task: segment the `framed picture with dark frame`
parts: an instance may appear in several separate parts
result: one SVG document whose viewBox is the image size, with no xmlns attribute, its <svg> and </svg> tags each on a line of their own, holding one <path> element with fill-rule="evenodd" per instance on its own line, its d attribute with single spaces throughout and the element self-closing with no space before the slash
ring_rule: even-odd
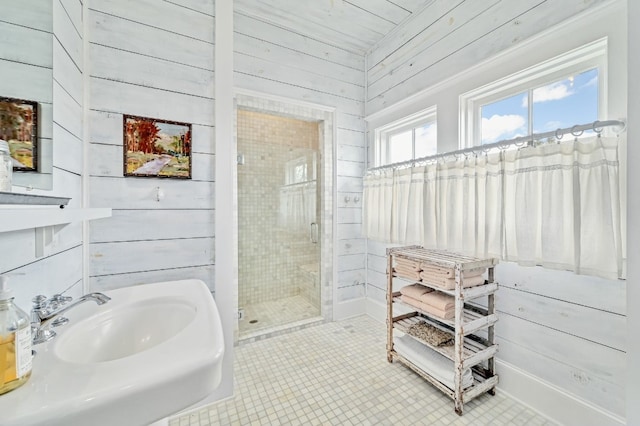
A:
<svg viewBox="0 0 640 426">
<path fill-rule="evenodd" d="M 13 163 L 13 170 L 18 171 L 38 171 L 38 103 L 34 101 L 4 97 L 0 97 L 0 138 L 8 142 Z"/>
<path fill-rule="evenodd" d="M 191 179 L 191 170 L 192 166 L 191 155 L 191 124 L 143 117 L 128 115 L 123 115 L 123 145 L 124 159 L 123 164 L 124 176 L 168 178 Z"/>
</svg>

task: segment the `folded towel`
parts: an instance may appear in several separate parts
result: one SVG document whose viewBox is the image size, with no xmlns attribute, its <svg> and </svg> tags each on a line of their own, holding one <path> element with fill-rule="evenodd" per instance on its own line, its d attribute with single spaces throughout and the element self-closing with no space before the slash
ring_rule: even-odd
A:
<svg viewBox="0 0 640 426">
<path fill-rule="evenodd" d="M 424 283 L 435 286 L 443 290 L 451 290 L 455 289 L 455 278 L 447 278 L 441 275 L 437 275 L 429 273 L 426 271 L 421 271 L 420 274 L 420 278 Z M 483 275 L 478 275 L 466 278 L 463 278 L 463 288 L 471 287 L 479 285 L 484 284 L 485 280 Z"/>
<path fill-rule="evenodd" d="M 396 266 L 399 267 L 406 269 L 411 269 L 417 271 L 421 270 L 421 263 L 419 262 L 406 259 L 402 258 L 396 258 Z"/>
<path fill-rule="evenodd" d="M 452 268 L 444 268 L 435 266 L 432 264 L 422 263 L 420 267 L 424 271 L 434 275 L 439 275 L 443 277 L 450 278 L 455 278 L 455 270 Z M 462 274 L 463 278 L 468 278 L 484 274 L 487 269 L 482 267 L 465 271 Z"/>
<path fill-rule="evenodd" d="M 429 293 L 421 295 L 418 299 L 422 302 L 443 311 L 447 311 L 455 309 L 455 297 L 447 295 L 438 291 L 434 291 Z"/>
<path fill-rule="evenodd" d="M 422 285 L 417 283 L 405 286 L 400 289 L 400 293 L 407 296 L 411 297 L 415 299 L 420 299 L 420 295 L 421 296 L 426 293 L 433 292 L 433 289 Z"/>
<path fill-rule="evenodd" d="M 418 271 L 395 267 L 394 271 L 397 275 L 401 277 L 406 278 L 413 280 L 420 280 L 420 272 Z"/>
<path fill-rule="evenodd" d="M 434 346 L 450 346 L 454 344 L 454 336 L 452 333 L 444 331 L 422 320 L 408 327 L 407 333 L 428 343 Z"/>
<path fill-rule="evenodd" d="M 447 277 L 453 277 L 455 276 L 455 272 L 454 268 L 445 268 L 432 265 L 434 264 L 426 263 L 422 263 L 421 265 L 421 269 L 429 273 L 439 275 L 443 275 Z"/>
<path fill-rule="evenodd" d="M 451 389 L 455 389 L 455 369 L 453 361 L 435 351 L 407 335 L 400 337 L 394 337 L 393 341 L 395 350 L 406 359 Z M 473 377 L 471 369 L 466 369 L 462 371 L 461 379 L 463 389 L 473 385 Z"/>
<path fill-rule="evenodd" d="M 419 300 L 403 295 L 401 295 L 401 300 L 405 303 L 410 305 L 426 313 L 435 318 L 443 319 L 448 320 L 453 319 L 455 315 L 455 309 L 442 310 L 435 307 L 427 304 Z"/>
<path fill-rule="evenodd" d="M 401 295 L 400 299 L 405 303 L 417 308 L 419 308 L 422 302 L 418 299 L 411 297 L 407 295 Z"/>
</svg>

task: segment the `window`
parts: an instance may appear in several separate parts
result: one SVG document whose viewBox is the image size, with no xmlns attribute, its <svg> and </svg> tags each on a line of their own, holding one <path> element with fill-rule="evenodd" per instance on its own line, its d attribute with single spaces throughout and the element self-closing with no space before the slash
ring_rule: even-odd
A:
<svg viewBox="0 0 640 426">
<path fill-rule="evenodd" d="M 379 128 L 375 130 L 376 140 L 376 166 L 380 166 L 388 164 L 406 161 L 437 154 L 437 135 L 436 108 L 433 107 L 429 109 Z"/>
<path fill-rule="evenodd" d="M 461 96 L 461 148 L 501 141 L 536 133 L 542 133 L 579 124 L 589 123 L 599 119 L 605 109 L 604 82 L 606 78 L 606 38 L 590 44 L 465 94 Z"/>
</svg>

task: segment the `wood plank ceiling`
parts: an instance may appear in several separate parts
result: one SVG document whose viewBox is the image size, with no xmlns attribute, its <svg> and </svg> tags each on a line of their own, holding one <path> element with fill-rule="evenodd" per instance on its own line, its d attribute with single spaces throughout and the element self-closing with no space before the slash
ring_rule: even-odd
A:
<svg viewBox="0 0 640 426">
<path fill-rule="evenodd" d="M 291 30 L 305 36 L 325 42 L 362 56 L 385 36 L 414 13 L 419 11 L 433 0 L 234 0 L 234 6 L 236 11 L 274 24 Z"/>
</svg>

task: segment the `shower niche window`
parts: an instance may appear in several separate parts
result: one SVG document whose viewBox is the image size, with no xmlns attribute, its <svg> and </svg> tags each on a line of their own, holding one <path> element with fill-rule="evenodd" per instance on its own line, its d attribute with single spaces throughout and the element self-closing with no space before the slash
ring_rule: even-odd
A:
<svg viewBox="0 0 640 426">
<path fill-rule="evenodd" d="M 305 183 L 311 181 L 316 182 L 316 164 L 315 153 L 311 153 L 311 156 L 303 156 L 287 162 L 285 168 L 285 184 L 292 184 Z"/>
<path fill-rule="evenodd" d="M 245 315 L 239 323 L 240 340 L 275 328 L 320 316 L 320 278 L 319 270 L 320 248 L 318 236 L 321 200 L 318 182 L 318 166 L 320 133 L 319 122 L 301 120 L 258 112 L 239 109 L 237 125 L 238 152 L 244 156 L 245 164 L 238 167 L 238 240 L 239 258 L 238 303 Z"/>
<path fill-rule="evenodd" d="M 315 239 L 317 230 L 317 193 L 315 159 L 315 153 L 312 152 L 286 162 L 284 171 L 285 183 L 280 187 L 279 214 L 278 225 L 289 232 L 309 232 L 310 239 Z M 298 152 L 291 152 L 291 155 L 298 155 Z"/>
</svg>

